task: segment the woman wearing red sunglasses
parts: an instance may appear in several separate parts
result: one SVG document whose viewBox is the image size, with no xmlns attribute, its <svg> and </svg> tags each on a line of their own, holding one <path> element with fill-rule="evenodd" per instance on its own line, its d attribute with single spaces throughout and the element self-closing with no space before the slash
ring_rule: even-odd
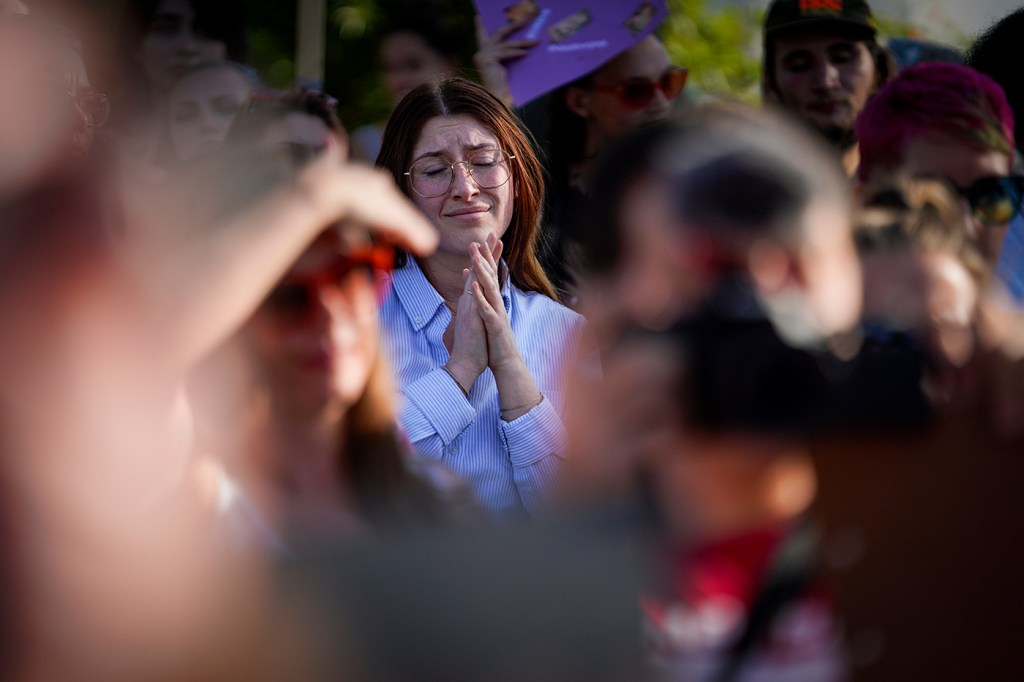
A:
<svg viewBox="0 0 1024 682">
<path fill-rule="evenodd" d="M 649 35 L 598 68 L 549 95 L 548 129 L 537 132 L 542 144 L 548 147 L 548 169 L 550 173 L 545 214 L 546 232 L 551 243 L 551 257 L 543 264 L 566 300 L 573 300 L 576 278 L 587 269 L 576 245 L 585 231 L 589 204 L 588 181 L 595 159 L 608 144 L 636 127 L 666 119 L 686 84 L 687 71 L 673 65 L 665 47 L 657 37 Z M 489 36 L 478 19 L 478 51 L 474 58 L 487 88 L 511 106 L 512 102 L 507 83 L 507 72 L 502 62 L 524 56 L 538 41 L 506 40 L 508 35 L 527 22 L 511 22 Z"/>
<path fill-rule="evenodd" d="M 356 222 L 324 233 L 307 248 L 225 346 L 192 376 L 193 395 L 207 407 L 199 423 L 210 456 L 202 468 L 218 500 L 220 524 L 230 543 L 288 553 L 296 540 L 356 532 L 366 529 L 440 521 L 447 511 L 433 483 L 444 483 L 443 471 L 413 471 L 397 427 L 390 370 L 380 354 L 381 336 L 377 308 L 386 291 L 396 254 L 391 246 L 373 238 L 365 227 Z M 329 139 L 344 133 L 329 101 L 318 92 L 297 90 L 258 100 L 238 117 L 227 138 L 235 144 L 282 152 L 290 164 L 301 164 Z M 224 386 L 233 387 L 226 397 Z"/>
</svg>

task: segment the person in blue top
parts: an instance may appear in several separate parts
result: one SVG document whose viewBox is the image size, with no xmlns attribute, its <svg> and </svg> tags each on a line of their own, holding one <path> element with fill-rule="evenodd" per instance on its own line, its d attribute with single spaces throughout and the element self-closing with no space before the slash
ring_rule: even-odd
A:
<svg viewBox="0 0 1024 682">
<path fill-rule="evenodd" d="M 426 458 L 442 461 L 472 485 L 481 503 L 499 517 L 516 517 L 537 512 L 555 481 L 563 455 L 564 429 L 560 415 L 563 373 L 578 360 L 584 318 L 557 303 L 552 285 L 536 257 L 543 193 L 542 169 L 521 126 L 507 107 L 484 88 L 465 79 L 453 78 L 417 87 L 402 100 L 387 124 L 377 165 L 390 171 L 401 188 L 438 229 L 441 246 L 429 257 L 408 260 L 394 271 L 393 289 L 382 307 L 382 324 L 403 398 L 400 420 L 416 450 Z"/>
</svg>

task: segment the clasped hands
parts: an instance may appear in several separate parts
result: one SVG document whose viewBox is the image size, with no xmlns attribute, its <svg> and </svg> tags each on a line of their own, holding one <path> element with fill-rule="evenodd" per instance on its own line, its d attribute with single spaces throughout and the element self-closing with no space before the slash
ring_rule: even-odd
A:
<svg viewBox="0 0 1024 682">
<path fill-rule="evenodd" d="M 505 379 L 529 374 L 512 331 L 501 293 L 499 273 L 499 261 L 503 248 L 501 240 L 489 234 L 484 244 L 475 242 L 470 245 L 470 267 L 463 270 L 464 286 L 449 331 L 451 342 L 450 359 L 446 366 L 465 390 L 469 389 L 484 370 L 490 368 L 501 391 Z"/>
</svg>

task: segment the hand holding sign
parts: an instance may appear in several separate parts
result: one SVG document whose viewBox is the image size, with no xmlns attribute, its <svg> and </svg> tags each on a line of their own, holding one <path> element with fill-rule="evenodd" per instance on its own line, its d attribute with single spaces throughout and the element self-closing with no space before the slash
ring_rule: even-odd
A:
<svg viewBox="0 0 1024 682">
<path fill-rule="evenodd" d="M 503 62 L 517 59 L 526 56 L 531 48 L 538 44 L 538 40 L 507 40 L 508 35 L 525 26 L 531 19 L 527 16 L 510 22 L 489 34 L 481 17 L 477 14 L 476 21 L 477 40 L 479 49 L 474 55 L 473 60 L 480 72 L 483 85 L 511 108 L 514 103 L 508 84 L 508 72 Z"/>
<path fill-rule="evenodd" d="M 479 13 L 477 24 L 479 49 L 474 59 L 487 88 L 507 103 L 521 106 L 535 98 L 590 73 L 652 32 L 668 14 L 664 0 L 607 0 L 589 4 L 581 0 L 475 0 Z"/>
</svg>

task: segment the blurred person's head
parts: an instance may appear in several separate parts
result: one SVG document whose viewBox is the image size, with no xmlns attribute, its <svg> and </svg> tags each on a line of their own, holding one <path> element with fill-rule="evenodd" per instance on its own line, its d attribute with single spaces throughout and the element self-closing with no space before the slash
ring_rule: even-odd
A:
<svg viewBox="0 0 1024 682">
<path fill-rule="evenodd" d="M 227 59 L 242 62 L 246 60 L 245 4 L 239 0 L 131 0 L 125 4 L 125 29 L 130 35 L 127 46 L 151 89 L 159 93 L 166 93 L 181 74 L 190 67 L 200 62 Z"/>
<path fill-rule="evenodd" d="M 665 47 L 657 37 L 649 35 L 595 70 L 554 93 L 552 103 L 552 125 L 551 134 L 552 154 L 556 162 L 565 165 L 583 162 L 591 158 L 612 142 L 638 126 L 664 120 L 669 116 L 674 102 L 685 87 L 687 72 L 674 66 Z"/>
<path fill-rule="evenodd" d="M 975 41 L 968 51 L 964 64 L 989 76 L 1001 86 L 1015 117 L 1015 136 L 1018 152 L 1024 137 L 1024 78 L 1015 64 L 1021 52 L 1021 42 L 1024 37 L 1024 7 L 1014 11 L 992 26 Z"/>
<path fill-rule="evenodd" d="M 189 389 L 198 429 L 208 452 L 233 464 L 265 505 L 275 530 L 297 530 L 301 542 L 305 533 L 346 532 L 363 525 L 388 526 L 435 522 L 443 516 L 436 494 L 408 466 L 406 449 L 399 436 L 391 371 L 381 351 L 378 308 L 395 262 L 395 249 L 375 239 L 364 225 L 349 222 L 323 226 L 324 232 L 303 252 L 226 343 L 207 358 L 190 379 Z M 252 199 L 294 179 L 296 171 L 327 145 L 332 124 L 342 133 L 330 100 L 321 93 L 298 89 L 269 98 L 237 118 L 224 149 L 200 167 L 200 180 L 217 189 L 217 199 L 225 204 L 212 208 L 214 217 L 249 208 Z M 325 497 L 289 488 L 289 482 L 312 461 L 325 468 L 324 490 L 341 488 Z M 309 506 L 319 506 L 320 517 L 310 518 Z"/>
<path fill-rule="evenodd" d="M 391 172 L 397 184 L 436 226 L 440 235 L 439 255 L 468 258 L 472 242 L 485 243 L 488 234 L 503 240 L 505 257 L 513 284 L 526 291 L 538 291 L 554 298 L 552 286 L 538 261 L 537 252 L 544 189 L 541 167 L 526 133 L 510 110 L 484 88 L 460 77 L 420 86 L 403 99 L 387 124 L 377 165 Z"/>
<path fill-rule="evenodd" d="M 988 269 L 981 255 L 967 235 L 964 224 L 968 219 L 951 189 L 942 181 L 882 178 L 864 189 L 854 231 L 865 273 L 865 318 L 893 331 L 906 331 L 919 340 L 936 368 L 961 367 L 970 359 L 975 349 L 973 332 L 979 298 L 986 285 Z"/>
<path fill-rule="evenodd" d="M 861 164 L 858 174 L 861 181 L 867 181 L 879 174 L 904 173 L 912 177 L 942 178 L 955 187 L 972 219 L 971 231 L 989 260 L 997 259 L 1010 220 L 1019 212 L 1024 188 L 1012 174 L 1015 143 L 1013 114 L 1000 87 L 991 78 L 969 68 L 948 63 L 926 63 L 904 70 L 874 97 L 864 111 L 858 123 L 858 136 L 861 142 Z"/>
<path fill-rule="evenodd" d="M 297 420 L 320 416 L 326 412 L 336 417 L 348 411 L 367 392 L 371 377 L 379 361 L 379 330 L 376 310 L 378 274 L 386 270 L 393 260 L 388 249 L 368 243 L 346 245 L 337 232 L 327 232 L 309 248 L 267 297 L 239 334 L 252 366 L 258 387 L 265 389 L 273 410 Z"/>
<path fill-rule="evenodd" d="M 259 86 L 259 81 L 247 67 L 230 61 L 201 62 L 182 73 L 170 90 L 168 100 L 168 131 L 175 154 L 180 161 L 188 161 L 221 146 L 236 115 L 244 106 L 253 90 Z"/>
<path fill-rule="evenodd" d="M 676 135 L 649 145 L 648 171 L 636 172 L 610 199 L 619 201 L 605 209 L 616 223 L 622 250 L 612 269 L 624 302 L 633 317 L 644 325 L 665 324 L 686 313 L 695 295 L 714 287 L 722 277 L 749 280 L 765 310 L 783 336 L 794 342 L 809 342 L 849 331 L 856 325 L 860 310 L 860 273 L 851 233 L 849 187 L 835 158 L 804 132 L 764 112 L 716 107 L 704 109 L 688 121 Z M 595 187 L 613 187 L 621 171 L 615 156 L 608 156 Z M 681 290 L 691 292 L 690 297 L 676 295 Z"/>
<path fill-rule="evenodd" d="M 295 86 L 284 92 L 262 91 L 253 93 L 248 103 L 235 118 L 228 133 L 228 141 L 271 148 L 287 148 L 295 155 L 297 161 L 302 161 L 323 150 L 329 136 L 334 136 L 344 148 L 347 140 L 346 132 L 336 112 L 337 101 L 322 91 L 310 89 L 302 86 Z"/>
<path fill-rule="evenodd" d="M 764 26 L 764 49 L 762 69 L 762 93 L 764 100 L 780 106 L 819 132 L 828 142 L 843 152 L 853 148 L 857 141 L 855 123 L 867 100 L 896 72 L 892 57 L 877 43 L 875 24 L 868 4 L 862 0 L 835 3 L 798 0 L 775 0 L 769 7 Z"/>
<path fill-rule="evenodd" d="M 96 127 L 103 125 L 109 112 L 107 96 L 94 92 L 82 58 L 67 34 L 51 24 L 31 16 L 13 15 L 0 19 L 0 86 L 5 94 L 0 109 L 0 187 L 4 194 L 50 176 L 59 176 L 80 166 L 92 147 Z"/>
<path fill-rule="evenodd" d="M 440 23 L 436 14 L 424 10 L 418 12 L 406 11 L 393 18 L 387 27 L 378 47 L 379 58 L 384 70 L 384 83 L 390 96 L 392 107 L 396 105 L 417 86 L 454 74 L 460 63 L 460 46 L 457 38 Z"/>
<path fill-rule="evenodd" d="M 708 275 L 688 261 L 700 248 L 691 241 L 693 234 L 679 227 L 669 180 L 658 166 L 664 150 L 678 143 L 689 131 L 687 126 L 676 121 L 664 121 L 639 128 L 608 148 L 601 156 L 591 184 L 593 203 L 583 247 L 588 270 L 583 273 L 584 286 L 610 287 L 627 309 L 623 312 L 647 326 L 660 327 L 671 323 L 682 314 L 699 306 L 714 285 Z M 607 313 L 606 300 L 597 303 Z"/>
<path fill-rule="evenodd" d="M 830 415 L 827 406 L 829 388 L 813 355 L 772 341 L 746 327 L 717 324 L 696 316 L 666 333 L 626 335 L 608 349 L 602 360 L 606 380 L 576 398 L 590 409 L 587 430 L 601 433 L 601 440 L 578 452 L 566 476 L 570 494 L 580 492 L 605 504 L 615 495 L 638 485 L 673 542 L 691 547 L 792 521 L 807 509 L 815 494 L 815 479 L 807 449 L 810 435 L 823 427 Z M 621 410 L 628 418 L 594 412 L 595 407 L 613 408 L 625 395 L 633 396 Z M 604 471 L 599 458 L 606 447 L 615 467 Z M 585 440 L 573 431 L 574 440 Z"/>
</svg>

